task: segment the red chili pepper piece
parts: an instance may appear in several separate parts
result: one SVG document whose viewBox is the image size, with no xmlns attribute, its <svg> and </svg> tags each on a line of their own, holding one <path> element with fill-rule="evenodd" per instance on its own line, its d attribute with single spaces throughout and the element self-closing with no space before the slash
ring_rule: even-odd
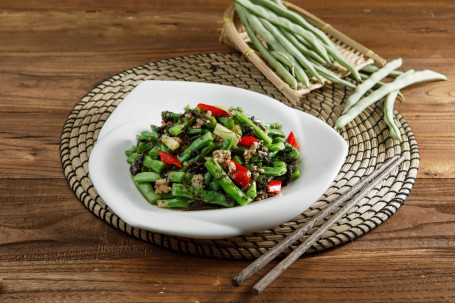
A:
<svg viewBox="0 0 455 303">
<path fill-rule="evenodd" d="M 297 141 L 292 131 L 291 131 L 287 139 L 286 140 L 288 143 L 298 149 L 299 149 L 299 146 Z"/>
<path fill-rule="evenodd" d="M 253 143 L 259 141 L 259 139 L 251 136 L 244 136 L 239 140 L 238 145 L 246 146 L 249 147 L 253 145 Z"/>
<path fill-rule="evenodd" d="M 178 166 L 178 167 L 182 167 L 182 165 L 180 161 L 174 156 L 173 155 L 163 151 L 159 151 L 158 154 L 160 157 L 161 161 L 167 164 L 172 164 Z"/>
<path fill-rule="evenodd" d="M 245 167 L 236 162 L 231 160 L 235 165 L 236 169 L 235 171 L 229 173 L 229 175 L 233 180 L 236 183 L 242 187 L 244 187 L 248 185 L 250 181 L 250 176 L 249 170 Z"/>
<path fill-rule="evenodd" d="M 268 193 L 279 193 L 281 191 L 281 187 L 282 181 L 278 180 L 272 180 L 269 182 L 268 189 Z"/>
<path fill-rule="evenodd" d="M 220 108 L 213 106 L 200 103 L 197 106 L 197 107 L 211 112 L 213 116 L 227 116 L 230 114 L 224 110 Z"/>
</svg>

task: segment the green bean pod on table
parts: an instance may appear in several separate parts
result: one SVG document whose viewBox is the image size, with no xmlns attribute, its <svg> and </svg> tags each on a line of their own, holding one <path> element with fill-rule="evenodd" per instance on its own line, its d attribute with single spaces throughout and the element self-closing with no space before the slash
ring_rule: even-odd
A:
<svg viewBox="0 0 455 303">
<path fill-rule="evenodd" d="M 162 208 L 190 210 L 225 208 L 247 205 L 280 194 L 281 189 L 300 176 L 297 164 L 300 155 L 297 142 L 292 132 L 288 136 L 280 129 L 281 123 L 277 122 L 267 123 L 250 115 L 239 108 L 215 106 L 200 103 L 194 107 L 186 106 L 183 113 L 163 112 L 161 126 L 152 125 L 148 131 L 143 131 L 137 137 L 138 143 L 125 151 L 126 160 L 129 164 L 133 182 L 148 202 Z"/>
</svg>

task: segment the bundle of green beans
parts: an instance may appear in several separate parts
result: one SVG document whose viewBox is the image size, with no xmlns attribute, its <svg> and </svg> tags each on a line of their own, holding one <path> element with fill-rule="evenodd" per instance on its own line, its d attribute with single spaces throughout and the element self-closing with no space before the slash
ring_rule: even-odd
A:
<svg viewBox="0 0 455 303">
<path fill-rule="evenodd" d="M 438 80 L 447 80 L 446 76 L 430 70 L 418 71 L 410 70 L 403 72 L 395 70 L 402 65 L 402 61 L 400 57 L 388 63 L 384 67 L 380 68 L 371 65 L 361 70 L 371 74 L 368 76 L 361 73 L 364 82 L 358 85 L 353 93 L 347 98 L 345 106 L 341 116 L 336 120 L 335 129 L 339 129 L 345 126 L 359 115 L 369 106 L 385 97 L 384 106 L 384 121 L 388 127 L 391 137 L 401 141 L 401 135 L 399 130 L 394 121 L 393 108 L 397 96 L 401 95 L 400 90 L 406 87 L 419 82 Z M 387 77 L 397 77 L 392 81 L 386 83 L 379 81 Z"/>
<path fill-rule="evenodd" d="M 354 88 L 353 84 L 337 76 L 330 68 L 334 68 L 334 61 L 351 72 L 355 79 L 361 81 L 360 76 L 355 66 L 346 59 L 324 32 L 312 25 L 301 16 L 285 7 L 280 1 L 260 0 L 235 0 L 236 10 L 250 38 L 254 48 L 259 51 L 265 60 L 290 87 L 296 89 L 299 82 L 308 88 L 311 77 L 322 83 L 324 77 L 330 81 Z M 262 37 L 266 43 L 266 47 L 258 37 Z"/>
<path fill-rule="evenodd" d="M 298 145 L 292 132 L 288 137 L 280 130 L 281 126 L 280 122 L 266 123 L 244 112 L 242 108 L 225 108 L 202 104 L 195 107 L 186 106 L 184 113 L 162 112 L 162 126 L 152 125 L 150 130 L 141 132 L 137 137 L 137 144 L 125 151 L 133 180 L 139 190 L 148 201 L 160 207 L 193 210 L 224 207 L 231 207 L 265 199 L 275 195 L 290 182 L 300 177 L 297 161 L 300 157 Z"/>
<path fill-rule="evenodd" d="M 354 66 L 345 59 L 325 33 L 312 25 L 300 15 L 290 10 L 278 0 L 235 0 L 236 10 L 253 46 L 261 55 L 264 59 L 289 86 L 296 89 L 299 82 L 308 87 L 312 78 L 322 83 L 324 78 L 334 83 L 340 84 L 355 90 L 353 94 L 348 98 L 342 114 L 336 121 L 335 128 L 340 129 L 354 119 L 368 106 L 385 97 L 384 106 L 384 120 L 388 127 L 391 137 L 397 140 L 401 140 L 400 132 L 394 121 L 393 108 L 395 100 L 398 96 L 404 100 L 403 96 L 399 90 L 414 83 L 433 80 L 446 80 L 445 76 L 429 70 L 416 72 L 412 70 L 405 73 L 395 70 L 402 65 L 401 59 L 394 60 L 380 69 L 373 66 L 365 67 L 360 74 Z M 350 72 L 350 76 L 360 84 L 358 85 L 340 78 L 333 71 L 335 61 Z M 386 77 L 397 77 L 392 83 L 386 83 L 379 81 Z M 372 93 L 365 96 L 371 89 L 375 89 Z"/>
</svg>

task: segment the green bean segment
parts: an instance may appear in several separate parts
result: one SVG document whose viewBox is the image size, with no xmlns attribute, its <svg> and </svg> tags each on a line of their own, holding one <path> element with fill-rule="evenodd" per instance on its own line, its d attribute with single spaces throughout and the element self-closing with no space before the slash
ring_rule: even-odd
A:
<svg viewBox="0 0 455 303">
<path fill-rule="evenodd" d="M 160 179 L 160 175 L 156 173 L 152 172 L 142 172 L 137 174 L 133 177 L 133 181 L 136 182 L 155 182 Z"/>
<path fill-rule="evenodd" d="M 212 159 L 205 161 L 205 165 L 211 173 L 215 179 L 219 179 L 218 184 L 223 188 L 224 192 L 237 202 L 237 204 L 244 205 L 252 201 L 252 199 L 244 194 L 241 189 L 239 189 L 224 171 L 220 165 Z"/>
<path fill-rule="evenodd" d="M 161 195 L 157 195 L 154 190 L 151 184 L 150 183 L 142 182 L 135 182 L 136 186 L 147 200 L 149 202 L 153 204 L 162 197 L 159 196 Z"/>
</svg>

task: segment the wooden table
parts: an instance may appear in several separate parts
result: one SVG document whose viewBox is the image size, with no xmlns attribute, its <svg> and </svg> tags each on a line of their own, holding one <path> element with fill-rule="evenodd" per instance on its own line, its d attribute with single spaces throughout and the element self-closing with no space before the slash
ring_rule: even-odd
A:
<svg viewBox="0 0 455 303">
<path fill-rule="evenodd" d="M 231 286 L 229 278 L 246 266 L 247 262 L 206 259 L 182 254 L 150 245 L 116 230 L 93 215 L 75 198 L 62 172 L 59 154 L 60 132 L 69 112 L 82 96 L 103 80 L 130 67 L 178 55 L 233 51 L 218 42 L 222 13 L 232 1 L 154 1 L 85 1 L 7 1 L 1 0 L 0 8 L 0 302 L 84 302 L 101 301 L 124 302 L 292 302 L 455 302 L 455 4 L 452 0 L 356 1 L 294 1 L 387 59 L 404 58 L 404 69 L 432 69 L 448 76 L 448 81 L 415 86 L 402 91 L 407 100 L 396 105 L 414 131 L 419 144 L 421 159 L 418 178 L 409 198 L 396 214 L 373 231 L 350 243 L 329 251 L 300 259 L 262 294 L 256 298 L 248 292 L 257 277 L 238 289 Z"/>
</svg>

